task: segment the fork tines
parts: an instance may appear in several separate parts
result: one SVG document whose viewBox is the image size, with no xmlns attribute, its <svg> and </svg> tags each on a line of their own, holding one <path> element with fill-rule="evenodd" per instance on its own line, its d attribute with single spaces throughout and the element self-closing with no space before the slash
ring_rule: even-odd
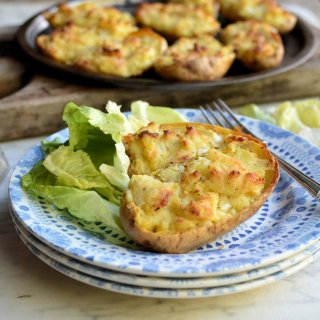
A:
<svg viewBox="0 0 320 320">
<path fill-rule="evenodd" d="M 252 134 L 236 117 L 233 112 L 223 100 L 219 99 L 210 103 L 205 104 L 204 106 L 200 106 L 201 111 L 208 123 L 213 124 L 219 125 L 223 127 L 232 128 L 238 127 L 242 131 L 246 133 Z"/>
</svg>

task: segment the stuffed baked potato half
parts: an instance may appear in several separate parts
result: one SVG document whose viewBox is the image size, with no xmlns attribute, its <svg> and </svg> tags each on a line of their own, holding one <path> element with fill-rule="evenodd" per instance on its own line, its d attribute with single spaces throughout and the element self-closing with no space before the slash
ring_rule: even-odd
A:
<svg viewBox="0 0 320 320">
<path fill-rule="evenodd" d="M 281 34 L 285 34 L 291 31 L 295 26 L 297 21 L 297 17 L 292 13 L 288 11 L 281 7 L 276 0 L 219 0 L 221 8 L 221 12 L 224 17 L 232 21 L 239 21 L 255 19 L 261 21 L 265 22 L 271 25 L 277 29 Z"/>
<path fill-rule="evenodd" d="M 163 78 L 168 80 L 185 81 L 208 81 L 222 78 L 229 70 L 235 58 L 232 46 L 224 45 L 210 35 L 203 35 L 198 37 L 188 38 L 184 37 L 179 39 L 162 54 L 156 62 L 154 66 L 155 71 Z"/>
<path fill-rule="evenodd" d="M 44 16 L 53 29 L 63 27 L 71 23 L 72 23 L 78 26 L 89 28 L 95 27 L 101 29 L 119 28 L 118 29 L 133 27 L 135 26 L 135 19 L 131 14 L 109 6 L 105 7 L 99 5 L 91 2 L 85 2 L 74 5 L 70 5 L 64 2 L 57 6 L 57 10 L 53 12 L 48 11 L 44 12 Z"/>
<path fill-rule="evenodd" d="M 240 21 L 227 25 L 223 30 L 220 36 L 223 43 L 233 47 L 236 54 L 236 58 L 241 61 L 243 65 L 252 70 L 265 70 L 276 67 L 281 64 L 284 57 L 284 53 L 285 51 L 283 42 L 281 36 L 275 28 L 269 24 L 256 20 L 248 20 L 246 21 Z"/>
<path fill-rule="evenodd" d="M 207 12 L 200 7 L 197 7 L 181 3 L 152 3 L 144 2 L 139 5 L 135 13 L 135 18 L 140 25 L 151 28 L 171 40 L 183 37 L 191 37 L 204 34 L 216 35 L 220 28 L 220 23 L 214 17 L 212 14 Z"/>
<path fill-rule="evenodd" d="M 205 124 L 190 123 L 165 124 L 158 126 L 152 123 L 133 134 L 127 135 L 124 139 L 127 153 L 131 161 L 129 172 L 131 176 L 130 184 L 121 201 L 120 217 L 124 229 L 135 242 L 154 251 L 169 253 L 185 253 L 211 241 L 234 228 L 254 214 L 263 204 L 272 191 L 279 177 L 279 170 L 277 161 L 267 149 L 265 144 L 242 132 Z"/>
</svg>

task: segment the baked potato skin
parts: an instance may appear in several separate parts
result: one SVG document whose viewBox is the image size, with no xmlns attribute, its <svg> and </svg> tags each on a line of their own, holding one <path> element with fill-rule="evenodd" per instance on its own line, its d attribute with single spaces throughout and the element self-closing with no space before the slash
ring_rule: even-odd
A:
<svg viewBox="0 0 320 320">
<path fill-rule="evenodd" d="M 168 80 L 185 81 L 209 81 L 222 78 L 230 68 L 235 58 L 235 55 L 231 46 L 224 46 L 217 40 L 210 36 L 205 35 L 194 38 L 181 38 L 178 40 L 170 47 L 166 51 L 156 62 L 154 66 L 155 71 L 163 78 Z"/>
<path fill-rule="evenodd" d="M 268 24 L 257 20 L 249 20 L 245 21 L 241 21 L 230 24 L 224 28 L 221 34 L 221 38 L 222 42 L 228 45 L 233 46 L 237 57 L 247 68 L 254 70 L 263 70 L 272 68 L 277 66 L 282 62 L 284 55 L 284 46 L 280 35 L 275 28 Z"/>
<path fill-rule="evenodd" d="M 144 247 L 157 252 L 175 254 L 180 254 L 189 252 L 197 248 L 210 242 L 233 229 L 256 213 L 267 199 L 272 191 L 274 186 L 270 185 L 256 202 L 249 208 L 230 218 L 205 226 L 174 234 L 165 235 L 151 232 L 136 223 L 139 212 L 137 207 L 128 197 L 126 193 L 121 202 L 120 211 L 121 212 L 120 217 L 123 228 L 133 240 Z M 274 183 L 279 179 L 275 176 Z"/>
<path fill-rule="evenodd" d="M 284 9 L 274 0 L 219 0 L 221 9 L 221 13 L 228 19 L 232 21 L 249 20 L 254 19 L 258 20 L 263 21 L 272 25 L 282 34 L 290 32 L 295 26 L 297 21 L 297 17 L 292 13 L 289 12 Z"/>
<path fill-rule="evenodd" d="M 180 3 L 141 3 L 136 10 L 135 17 L 138 23 L 143 26 L 151 28 L 171 40 L 183 37 L 191 37 L 203 34 L 208 34 L 215 35 L 220 29 L 220 24 L 212 15 L 201 8 L 182 4 Z"/>
<path fill-rule="evenodd" d="M 132 191 L 130 188 L 124 195 L 121 202 L 120 213 L 120 218 L 124 229 L 133 240 L 139 244 L 151 250 L 164 253 L 184 253 L 195 249 L 215 239 L 231 230 L 250 217 L 261 207 L 273 190 L 279 178 L 279 168 L 276 160 L 266 148 L 263 143 L 245 134 L 239 133 L 239 131 L 234 131 L 238 140 L 245 139 L 242 141 L 254 141 L 261 150 L 262 153 L 272 169 L 272 173 L 263 191 L 256 197 L 254 202 L 250 206 L 238 211 L 234 214 L 229 214 L 215 221 L 204 221 L 204 223 L 197 224 L 194 228 L 173 232 L 155 232 L 149 228 L 146 228 L 139 222 L 142 208 L 137 205 L 134 200 Z M 187 125 L 208 130 L 214 130 L 223 134 L 230 134 L 230 130 L 223 128 L 215 127 L 205 124 L 198 124 L 192 123 L 188 124 L 181 123 L 177 124 L 163 125 L 161 129 L 170 130 L 177 127 L 182 128 Z"/>
</svg>

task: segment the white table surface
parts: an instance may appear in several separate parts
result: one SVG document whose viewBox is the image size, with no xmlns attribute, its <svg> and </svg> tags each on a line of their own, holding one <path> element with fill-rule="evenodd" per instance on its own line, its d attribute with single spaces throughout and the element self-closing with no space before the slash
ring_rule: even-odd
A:
<svg viewBox="0 0 320 320">
<path fill-rule="evenodd" d="M 190 300 L 153 299 L 124 295 L 98 289 L 71 279 L 53 270 L 29 252 L 16 233 L 9 214 L 7 189 L 10 172 L 0 184 L 0 319 L 10 320 L 15 319 L 31 320 L 42 319 L 135 319 L 198 320 L 253 319 L 257 320 L 264 319 L 280 320 L 289 319 L 305 319 L 312 320 L 320 319 L 320 258 L 296 274 L 287 278 L 260 288 L 241 293 L 218 297 Z M 17 25 L 36 12 L 54 1 L 0 1 L 0 26 Z M 13 168 L 20 157 L 31 147 L 42 138 L 38 137 L 7 142 L 0 144 Z M 320 21 L 315 14 L 312 19 L 315 24 Z M 314 4 L 318 1 L 304 1 Z"/>
</svg>

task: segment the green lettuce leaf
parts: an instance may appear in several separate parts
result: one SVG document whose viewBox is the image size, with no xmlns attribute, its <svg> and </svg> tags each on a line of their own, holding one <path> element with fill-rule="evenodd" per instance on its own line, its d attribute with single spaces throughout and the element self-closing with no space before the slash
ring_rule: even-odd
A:
<svg viewBox="0 0 320 320">
<path fill-rule="evenodd" d="M 276 121 L 274 117 L 270 114 L 264 111 L 258 106 L 255 104 L 249 104 L 244 106 L 239 109 L 239 113 L 242 115 L 253 118 L 268 122 L 274 124 L 276 124 Z"/>
<path fill-rule="evenodd" d="M 42 140 L 41 143 L 41 148 L 45 155 L 47 155 L 49 154 L 63 144 L 59 138 L 56 138 L 50 141 L 48 140 Z M 68 144 L 68 142 L 65 143 Z"/>
<path fill-rule="evenodd" d="M 24 188 L 33 194 L 41 197 L 53 204 L 59 209 L 63 210 L 66 209 L 70 214 L 78 219 L 90 222 L 101 222 L 112 231 L 109 233 L 104 233 L 104 237 L 108 242 L 133 248 L 137 248 L 137 247 L 122 229 L 119 216 L 119 206 L 112 203 L 101 197 L 96 191 L 90 190 L 83 190 L 73 187 L 57 185 L 58 179 L 49 171 L 44 167 L 42 161 L 39 161 L 30 172 L 23 176 L 21 183 Z"/>
<path fill-rule="evenodd" d="M 297 113 L 302 122 L 307 126 L 313 128 L 320 128 L 320 100 L 318 99 L 307 99 L 305 100 L 297 101 L 293 103 L 293 107 L 297 110 Z"/>
<path fill-rule="evenodd" d="M 146 125 L 150 122 L 155 122 L 156 124 L 169 123 L 183 122 L 187 122 L 187 120 L 182 114 L 175 110 L 171 108 L 167 107 L 152 106 L 148 103 L 144 101 L 136 101 L 131 104 L 131 109 L 132 115 Z"/>
<path fill-rule="evenodd" d="M 123 143 L 118 143 L 114 146 L 116 146 L 116 155 L 114 158 L 114 167 L 106 164 L 102 164 L 99 168 L 102 174 L 104 174 L 111 184 L 117 187 L 123 191 L 127 189 L 130 179 L 127 173 L 130 163 L 130 158 L 126 155 L 125 150 Z"/>
<path fill-rule="evenodd" d="M 82 106 L 80 107 L 72 103 L 66 105 L 64 113 L 64 120 L 68 123 L 70 139 L 70 146 L 76 150 L 80 149 L 88 153 L 94 164 L 98 169 L 102 164 L 103 172 L 110 183 L 122 190 L 128 185 L 129 177 L 127 173 L 129 165 L 129 159 L 125 153 L 122 138 L 124 135 L 134 131 L 138 125 L 136 120 L 132 128 L 132 122 L 129 121 L 121 111 L 120 106 L 112 102 L 108 102 L 106 107 L 107 113 L 95 109 L 90 107 Z"/>
<path fill-rule="evenodd" d="M 55 175 L 54 175 L 43 166 L 43 160 L 42 160 L 37 163 L 34 166 L 29 173 L 25 174 L 22 178 L 21 183 L 22 187 L 28 190 L 31 190 L 32 185 L 38 184 L 45 185 L 55 185 L 57 181 L 57 179 Z"/>
<path fill-rule="evenodd" d="M 112 186 L 104 175 L 98 170 L 95 167 L 87 153 L 82 150 L 73 151 L 70 146 L 61 146 L 49 154 L 43 162 L 44 167 L 58 178 L 59 184 L 74 187 L 85 190 L 90 189 L 95 189 L 109 200 L 115 203 L 119 204 L 119 200 L 121 195 L 121 192 L 117 190 Z"/>
<path fill-rule="evenodd" d="M 115 143 L 112 136 L 114 132 L 115 139 L 119 139 L 119 136 L 122 131 L 123 123 L 121 117 L 114 115 L 110 115 L 107 118 L 107 114 L 99 110 L 89 107 L 84 106 L 80 107 L 73 103 L 69 103 L 65 106 L 63 118 L 67 123 L 69 131 L 69 145 L 75 150 L 81 149 L 87 153 L 97 168 L 103 163 L 113 165 L 113 158 L 116 150 L 114 145 Z M 110 125 L 109 131 L 106 133 L 103 129 L 107 128 Z"/>
<path fill-rule="evenodd" d="M 277 121 L 277 125 L 287 130 L 297 133 L 304 128 L 305 128 L 305 124 L 302 122 L 296 109 L 291 102 L 288 101 L 283 103 L 278 106 L 275 112 L 275 117 Z"/>
<path fill-rule="evenodd" d="M 132 121 L 129 120 L 131 116 L 127 117 L 126 117 L 124 113 L 121 112 L 121 106 L 111 101 L 109 101 L 106 106 L 106 110 L 108 115 L 113 115 L 119 118 L 122 122 L 122 126 L 121 130 L 118 128 L 120 131 L 116 132 L 114 132 L 113 137 L 114 141 L 118 143 L 122 142 L 122 137 L 127 134 L 136 132 L 139 128 L 143 126 L 143 123 L 141 122 L 137 119 L 132 119 Z"/>
<path fill-rule="evenodd" d="M 106 178 L 96 169 L 87 153 L 81 150 L 74 151 L 70 146 L 60 146 L 60 147 L 47 156 L 43 163 L 47 170 L 56 175 L 63 184 L 80 188 L 81 189 L 91 189 L 97 187 L 109 187 L 110 185 Z"/>
</svg>

